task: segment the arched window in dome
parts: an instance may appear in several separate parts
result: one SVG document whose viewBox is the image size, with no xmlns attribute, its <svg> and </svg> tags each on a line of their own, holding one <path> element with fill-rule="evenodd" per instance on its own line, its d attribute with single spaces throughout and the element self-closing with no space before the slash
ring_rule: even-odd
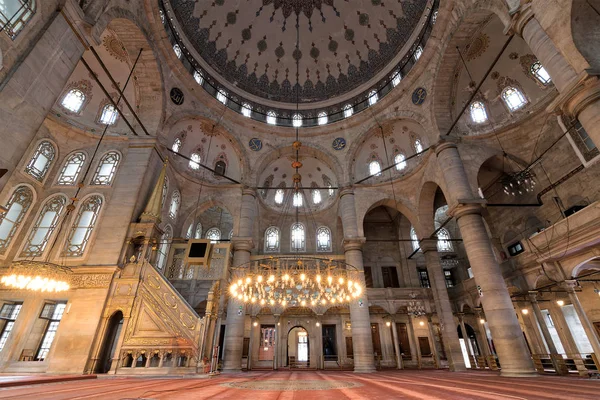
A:
<svg viewBox="0 0 600 400">
<path fill-rule="evenodd" d="M 194 228 L 194 226 L 193 221 L 189 226 L 186 232 L 185 239 L 191 239 L 193 234 Z"/>
<path fill-rule="evenodd" d="M 223 89 L 219 89 L 217 93 L 216 97 L 218 101 L 225 105 L 227 104 L 228 97 L 227 92 Z"/>
<path fill-rule="evenodd" d="M 294 223 L 291 228 L 291 250 L 296 252 L 301 251 L 306 251 L 305 230 L 305 226 L 301 223 Z"/>
<path fill-rule="evenodd" d="M 501 94 L 502 99 L 510 111 L 515 111 L 523 107 L 527 104 L 527 100 L 521 91 L 517 88 L 513 86 L 509 86 L 504 88 Z"/>
<path fill-rule="evenodd" d="M 379 161 L 375 160 L 374 160 L 369 163 L 369 171 L 370 175 L 380 176 L 381 174 L 381 165 Z"/>
<path fill-rule="evenodd" d="M 275 195 L 274 200 L 276 204 L 280 205 L 283 203 L 285 195 L 285 193 L 283 189 L 277 189 L 275 193 Z"/>
<path fill-rule="evenodd" d="M 195 152 L 190 155 L 190 159 L 188 165 L 192 170 L 197 170 L 200 168 L 201 156 L 197 153 Z"/>
<path fill-rule="evenodd" d="M 120 160 L 120 155 L 116 152 L 112 151 L 105 154 L 100 161 L 97 168 L 94 176 L 91 182 L 92 185 L 111 185 L 113 180 Z"/>
<path fill-rule="evenodd" d="M 197 84 L 202 85 L 204 81 L 204 77 L 202 73 L 198 70 L 195 70 L 193 75 L 194 79 L 197 83 Z"/>
<path fill-rule="evenodd" d="M 301 192 L 300 191 L 293 193 L 293 206 L 296 207 L 302 207 L 303 205 L 303 196 Z"/>
<path fill-rule="evenodd" d="M 328 116 L 326 112 L 320 112 L 318 115 L 318 125 L 324 125 L 328 123 Z"/>
<path fill-rule="evenodd" d="M 63 98 L 61 102 L 62 107 L 69 111 L 77 114 L 81 111 L 86 99 L 85 93 L 77 88 L 73 88 L 67 92 L 67 93 Z"/>
<path fill-rule="evenodd" d="M 414 56 L 415 61 L 417 61 L 419 60 L 423 53 L 423 49 L 421 45 L 420 45 L 415 49 Z"/>
<path fill-rule="evenodd" d="M 550 76 L 547 71 L 542 65 L 539 61 L 535 61 L 530 67 L 530 71 L 535 78 L 541 83 L 544 85 L 548 85 L 552 81 Z"/>
<path fill-rule="evenodd" d="M 221 232 L 218 228 L 214 227 L 207 230 L 205 238 L 210 240 L 212 244 L 216 243 L 221 240 Z"/>
<path fill-rule="evenodd" d="M 173 152 L 178 153 L 180 150 L 183 144 L 183 143 L 182 139 L 178 137 L 177 139 L 176 137 L 172 145 L 172 148 L 171 148 Z"/>
<path fill-rule="evenodd" d="M 321 226 L 317 230 L 316 234 L 317 244 L 317 252 L 328 252 L 332 251 L 332 243 L 331 232 L 329 228 Z"/>
<path fill-rule="evenodd" d="M 292 126 L 297 128 L 302 126 L 303 122 L 303 118 L 301 114 L 294 114 L 292 117 Z"/>
<path fill-rule="evenodd" d="M 169 248 L 172 235 L 172 229 L 170 225 L 167 225 L 163 234 L 161 237 L 159 246 L 158 247 L 158 253 L 156 263 L 156 267 L 159 271 L 163 271 L 168 257 Z"/>
<path fill-rule="evenodd" d="M 174 221 L 177 217 L 180 205 L 181 200 L 181 196 L 179 190 L 175 190 L 172 194 L 171 199 L 171 201 L 169 209 L 169 217 Z"/>
<path fill-rule="evenodd" d="M 36 0 L 5 0 L 0 2 L 0 26 L 2 26 L 4 31 L 13 41 L 31 19 L 36 12 L 36 6 L 37 4 Z"/>
<path fill-rule="evenodd" d="M 470 106 L 470 112 L 471 120 L 475 123 L 479 124 L 484 123 L 488 120 L 488 118 L 485 106 L 482 101 L 474 101 Z"/>
<path fill-rule="evenodd" d="M 215 175 L 220 176 L 224 176 L 226 172 L 226 168 L 227 166 L 224 160 L 220 160 L 216 162 L 214 170 L 215 170 Z"/>
<path fill-rule="evenodd" d="M 392 80 L 391 80 L 393 88 L 394 87 L 396 87 L 401 81 L 402 77 L 400 71 L 396 71 L 392 76 Z"/>
<path fill-rule="evenodd" d="M 400 153 L 399 153 L 395 155 L 394 160 L 395 166 L 397 171 L 401 171 L 405 169 L 407 167 L 407 163 L 405 160 L 406 158 L 404 154 Z"/>
<path fill-rule="evenodd" d="M 435 10 L 432 15 L 431 22 L 432 20 L 432 25 L 436 23 L 438 15 L 438 11 L 440 10 Z"/>
<path fill-rule="evenodd" d="M 182 56 L 182 51 L 179 45 L 180 44 L 175 44 L 174 43 L 173 50 L 179 60 Z"/>
<path fill-rule="evenodd" d="M 81 152 L 77 152 L 68 156 L 62 169 L 58 177 L 57 182 L 58 185 L 75 185 L 84 164 L 86 157 L 85 153 Z"/>
<path fill-rule="evenodd" d="M 248 103 L 243 103 L 241 108 L 241 112 L 244 117 L 251 117 L 252 110 L 252 106 Z"/>
<path fill-rule="evenodd" d="M 413 143 L 414 149 L 416 154 L 423 152 L 423 146 L 421 141 L 419 138 L 415 138 Z"/>
<path fill-rule="evenodd" d="M 447 229 L 443 228 L 441 228 L 437 233 L 437 246 L 438 252 L 452 252 L 453 250 L 453 246 L 451 241 L 450 240 L 451 238 L 449 233 Z"/>
<path fill-rule="evenodd" d="M 0 214 L 0 254 L 5 254 L 11 242 L 23 219 L 33 202 L 33 192 L 28 186 L 18 186 L 15 190 L 5 206 L 6 212 Z"/>
<path fill-rule="evenodd" d="M 38 257 L 42 256 L 51 237 L 57 225 L 66 203 L 66 197 L 62 195 L 58 195 L 53 197 L 46 201 L 42 207 L 40 212 L 26 239 L 23 249 L 20 255 L 22 257 Z"/>
<path fill-rule="evenodd" d="M 51 165 L 56 153 L 55 147 L 49 141 L 43 140 L 38 146 L 36 150 L 25 169 L 25 172 L 40 182 L 44 179 Z"/>
<path fill-rule="evenodd" d="M 368 95 L 368 103 L 371 107 L 372 106 L 378 101 L 379 95 L 378 97 L 378 93 L 376 90 L 372 90 Z"/>
<path fill-rule="evenodd" d="M 415 230 L 414 227 L 411 226 L 410 231 L 410 237 L 413 250 L 414 251 L 418 249 L 419 249 L 419 240 Z"/>
<path fill-rule="evenodd" d="M 194 233 L 194 239 L 201 239 L 202 237 L 202 225 L 199 221 L 198 224 L 196 226 Z"/>
<path fill-rule="evenodd" d="M 330 197 L 333 197 L 335 193 L 331 180 L 327 175 L 323 174 L 322 177 L 324 186 L 328 187 L 328 193 Z"/>
<path fill-rule="evenodd" d="M 96 224 L 103 201 L 101 196 L 93 195 L 86 199 L 79 208 L 77 215 L 73 224 L 66 243 L 64 251 L 64 255 L 68 257 L 79 257 L 83 256 L 94 228 Z"/>
<path fill-rule="evenodd" d="M 169 183 L 168 180 L 168 176 L 165 175 L 165 177 L 162 190 L 161 199 L 161 209 L 166 203 L 166 199 L 168 191 L 168 187 Z"/>
<path fill-rule="evenodd" d="M 317 205 L 321 203 L 322 201 L 321 191 L 318 189 L 313 189 L 312 192 L 312 198 L 313 204 Z"/>
<path fill-rule="evenodd" d="M 277 123 L 277 115 L 275 111 L 274 111 L 271 110 L 267 112 L 266 117 L 266 122 L 271 125 L 276 125 Z"/>
<path fill-rule="evenodd" d="M 264 252 L 269 253 L 279 252 L 280 246 L 280 230 L 276 227 L 271 226 L 265 231 L 265 235 L 264 240 L 265 242 L 264 247 Z"/>
<path fill-rule="evenodd" d="M 111 104 L 106 104 L 102 109 L 99 120 L 97 121 L 101 124 L 106 125 L 113 125 L 115 124 L 117 119 L 118 113 L 115 107 Z"/>
<path fill-rule="evenodd" d="M 233 237 L 234 232 L 233 229 L 232 229 L 229 234 L 228 237 L 230 241 L 231 241 L 231 240 Z"/>
<path fill-rule="evenodd" d="M 344 118 L 348 118 L 352 116 L 353 114 L 353 106 L 350 104 L 346 104 L 343 108 Z"/>
</svg>

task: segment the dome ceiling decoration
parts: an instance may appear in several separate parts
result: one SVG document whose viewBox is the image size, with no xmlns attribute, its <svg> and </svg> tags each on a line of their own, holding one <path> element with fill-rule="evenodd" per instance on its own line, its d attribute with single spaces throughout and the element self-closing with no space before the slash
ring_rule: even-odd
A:
<svg viewBox="0 0 600 400">
<path fill-rule="evenodd" d="M 409 42 L 427 8 L 428 0 L 402 0 L 385 2 L 381 0 L 249 0 L 241 2 L 237 0 L 194 1 L 184 0 L 170 0 L 177 21 L 185 35 L 202 59 L 227 82 L 252 95 L 268 100 L 296 104 L 298 94 L 300 103 L 310 103 L 322 101 L 348 93 L 371 80 L 395 61 L 403 47 Z M 296 46 L 297 35 L 301 39 L 297 50 Z"/>
</svg>

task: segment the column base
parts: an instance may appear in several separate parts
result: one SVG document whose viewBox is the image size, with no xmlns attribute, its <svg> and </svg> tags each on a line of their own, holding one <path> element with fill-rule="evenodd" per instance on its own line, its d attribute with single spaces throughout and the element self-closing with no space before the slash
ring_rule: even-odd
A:
<svg viewBox="0 0 600 400">
<path fill-rule="evenodd" d="M 376 368 L 373 366 L 359 366 L 354 368 L 354 373 L 372 373 L 376 372 Z"/>
<path fill-rule="evenodd" d="M 501 369 L 500 374 L 500 376 L 505 377 L 527 378 L 537 377 L 538 373 L 534 370 L 511 370 Z"/>
<path fill-rule="evenodd" d="M 449 372 L 466 372 L 470 369 L 463 365 L 459 365 L 461 366 L 449 366 L 449 369 L 448 367 Z M 445 369 L 443 368 L 437 368 L 440 369 Z"/>
</svg>

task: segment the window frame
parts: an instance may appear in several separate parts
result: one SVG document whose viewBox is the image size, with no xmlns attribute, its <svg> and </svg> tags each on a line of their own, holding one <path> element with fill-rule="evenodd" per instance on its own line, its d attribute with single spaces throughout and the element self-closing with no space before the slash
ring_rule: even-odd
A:
<svg viewBox="0 0 600 400">
<path fill-rule="evenodd" d="M 394 158 L 394 162 L 396 171 L 400 172 L 405 170 L 408 166 L 406 159 L 406 157 L 403 152 L 399 152 L 395 154 Z M 402 160 L 398 161 L 398 157 L 402 157 Z"/>
<path fill-rule="evenodd" d="M 63 162 L 63 166 L 61 170 L 58 174 L 56 180 L 56 185 L 63 186 L 73 186 L 78 184 L 78 179 L 81 172 L 87 160 L 87 154 L 83 151 L 75 151 L 66 156 Z M 75 157 L 79 157 L 81 161 L 77 168 L 77 170 L 73 176 L 72 182 L 61 182 L 61 178 L 64 174 L 69 164 Z"/>
<path fill-rule="evenodd" d="M 487 123 L 489 120 L 489 118 L 485 104 L 481 101 L 479 100 L 475 100 L 477 101 L 473 101 L 469 107 L 469 113 L 471 121 L 476 124 L 479 125 Z M 483 114 L 483 119 L 476 119 L 474 115 L 476 105 L 479 108 Z"/>
<path fill-rule="evenodd" d="M 52 349 L 60 324 L 66 310 L 67 302 L 62 302 L 50 303 L 46 302 L 43 307 L 39 319 L 47 319 L 47 323 L 35 354 L 34 361 L 46 361 L 48 355 Z M 55 305 L 51 318 L 42 317 L 44 310 L 47 305 Z M 52 336 L 46 348 L 44 347 L 50 332 Z M 59 318 L 56 318 L 57 309 L 61 309 Z M 45 351 L 44 356 L 40 356 L 43 351 Z"/>
<path fill-rule="evenodd" d="M 279 228 L 275 226 L 270 226 L 265 230 L 264 237 L 264 252 L 267 253 L 276 253 L 280 252 L 281 240 L 281 232 Z M 269 234 L 274 232 L 277 236 L 276 241 L 276 245 L 271 247 L 270 245 L 269 247 Z"/>
<path fill-rule="evenodd" d="M 516 112 L 525 108 L 528 103 L 528 99 L 526 97 L 524 93 L 521 89 L 514 85 L 508 85 L 502 89 L 501 94 L 501 98 L 503 103 L 511 113 Z M 506 93 L 511 90 L 523 101 L 517 106 L 513 107 L 509 102 Z"/>
<path fill-rule="evenodd" d="M 23 171 L 28 176 L 32 178 L 37 182 L 44 183 L 52 167 L 54 161 L 57 157 L 57 146 L 51 141 L 47 139 L 43 139 L 37 143 L 35 149 L 32 154 Z M 35 166 L 40 156 L 44 156 L 47 161 L 42 170 L 37 169 Z M 52 153 L 41 153 L 44 151 L 43 146 L 47 150 L 52 148 Z"/>
<path fill-rule="evenodd" d="M 66 195 L 59 193 L 48 197 L 41 205 L 32 224 L 19 252 L 19 258 L 29 258 L 36 259 L 44 256 L 47 250 L 47 246 L 54 236 L 59 221 L 67 206 L 68 199 Z M 43 216 L 48 210 L 45 209 L 53 203 L 51 202 L 59 201 L 60 198 L 62 200 L 62 204 L 57 208 L 54 204 L 55 209 L 49 211 L 56 211 L 56 214 L 48 227 L 43 227 L 49 229 L 42 239 L 41 243 L 33 246 L 41 246 L 41 249 L 34 253 L 27 249 L 28 247 L 32 246 L 31 241 L 36 237 L 37 230 L 41 228 L 40 224 L 43 222 Z"/>
<path fill-rule="evenodd" d="M 99 160 L 96 166 L 96 169 L 92 177 L 89 182 L 90 186 L 107 187 L 111 187 L 115 180 L 118 168 L 122 160 L 122 155 L 119 151 L 115 150 L 110 150 L 105 152 Z M 102 169 L 102 166 L 106 164 L 105 160 L 112 156 L 116 161 L 112 163 L 112 167 L 107 181 L 101 179 L 99 175 Z"/>
<path fill-rule="evenodd" d="M 104 126 L 113 126 L 117 124 L 119 115 L 119 112 L 115 106 L 110 102 L 105 102 L 100 108 L 97 120 L 96 122 L 101 125 Z M 102 119 L 104 115 L 105 111 L 108 107 L 112 108 L 114 113 L 114 117 L 108 122 L 104 122 Z"/>
<path fill-rule="evenodd" d="M 69 233 L 65 241 L 63 249 L 63 256 L 70 258 L 83 258 L 89 248 L 89 245 L 93 237 L 105 202 L 103 197 L 99 194 L 91 194 L 83 199 L 78 207 L 77 214 L 74 216 Z M 82 243 L 78 245 L 71 245 L 77 230 L 84 228 L 85 232 L 83 236 Z M 93 213 L 88 225 L 84 227 L 80 226 L 81 220 L 85 211 L 92 211 Z M 69 249 L 74 246 L 79 246 L 79 251 L 74 252 Z M 90 205 L 94 207 L 93 209 L 84 209 L 84 207 L 89 207 Z M 95 202 L 95 204 L 90 203 Z"/>
<path fill-rule="evenodd" d="M 37 2 L 34 0 L 30 0 L 31 6 L 26 5 L 29 2 L 24 2 L 21 0 L 17 0 L 21 3 L 17 11 L 13 15 L 9 16 L 0 13 L 0 25 L 6 25 L 4 29 L 5 33 L 13 42 L 23 30 L 24 30 L 37 14 Z M 15 20 L 14 22 L 10 22 L 19 14 L 21 14 Z"/>
<path fill-rule="evenodd" d="M 543 66 L 539 60 L 535 60 L 532 64 L 529 69 L 529 71 L 539 84 L 543 85 L 544 86 L 548 86 L 552 83 L 552 79 L 546 68 Z M 539 71 L 543 69 L 545 71 L 548 76 L 547 80 L 544 79 L 540 76 Z"/>
<path fill-rule="evenodd" d="M 179 210 L 181 203 L 181 194 L 179 190 L 175 189 L 171 194 L 171 200 L 168 211 L 168 215 L 171 220 L 176 220 L 178 215 Z"/>
<path fill-rule="evenodd" d="M 220 229 L 216 227 L 211 227 L 213 228 L 209 228 L 205 233 L 205 239 L 209 239 L 213 245 L 217 243 L 221 240 L 222 236 L 222 233 Z M 211 237 L 211 234 L 215 232 L 218 233 L 218 239 Z"/>
<path fill-rule="evenodd" d="M 20 196 L 25 196 L 29 197 L 28 204 L 19 202 L 22 208 L 18 216 L 14 221 L 7 220 L 13 224 L 8 234 L 6 239 L 3 239 L 5 243 L 0 248 L 0 256 L 5 256 L 12 246 L 13 239 L 18 236 L 23 226 L 22 223 L 28 215 L 36 199 L 36 193 L 31 186 L 24 184 L 20 184 L 15 187 L 7 200 L 6 205 L 7 212 L 0 214 L 0 226 L 8 214 L 12 206 L 16 201 L 15 197 L 20 189 L 29 190 L 29 194 L 19 195 Z"/>
<path fill-rule="evenodd" d="M 81 112 L 84 110 L 88 100 L 88 98 L 83 89 L 76 86 L 68 89 L 65 93 L 61 98 L 59 103 L 62 109 L 66 111 L 72 115 L 81 115 Z M 74 109 L 67 105 L 65 105 L 65 102 L 72 92 L 79 92 L 81 95 L 81 100 L 77 109 Z"/>
<path fill-rule="evenodd" d="M 317 252 L 331 252 L 332 250 L 332 240 L 333 242 L 332 234 L 331 230 L 327 227 L 325 226 L 321 226 L 317 228 L 317 229 L 315 237 L 316 244 L 316 248 Z M 328 236 L 328 242 L 326 246 L 322 246 L 320 243 L 320 237 L 322 233 L 326 233 Z"/>
<path fill-rule="evenodd" d="M 306 227 L 301 222 L 297 222 L 293 224 L 292 224 L 290 228 L 290 251 L 295 252 L 305 252 L 306 250 Z M 298 239 L 301 241 L 301 246 L 297 248 L 297 247 L 294 246 L 294 230 L 296 227 L 301 228 L 302 236 L 302 237 Z"/>
<path fill-rule="evenodd" d="M 7 318 L 0 318 L 5 321 L 4 325 L 0 333 L 0 353 L 1 353 L 9 339 L 15 324 L 22 309 L 23 302 L 14 302 L 6 303 L 1 306 L 3 311 L 5 306 L 12 306 L 13 308 Z M 14 312 L 17 308 L 16 313 Z"/>
</svg>

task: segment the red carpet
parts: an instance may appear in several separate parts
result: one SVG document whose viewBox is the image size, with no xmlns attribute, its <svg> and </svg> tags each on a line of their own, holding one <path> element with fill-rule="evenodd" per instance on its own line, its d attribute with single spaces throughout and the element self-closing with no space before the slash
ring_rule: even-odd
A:
<svg viewBox="0 0 600 400">
<path fill-rule="evenodd" d="M 258 372 L 224 375 L 208 379 L 179 379 L 117 378 L 44 384 L 27 387 L 19 387 L 0 389 L 0 398 L 41 399 L 194 399 L 310 400 L 365 399 L 371 400 L 394 399 L 462 400 L 473 399 L 600 399 L 600 380 L 591 380 L 573 377 L 542 376 L 535 378 L 503 378 L 494 373 L 477 371 L 462 373 L 452 373 L 444 371 L 413 371 L 386 371 L 368 375 L 361 375 L 350 372 L 288 372 Z"/>
</svg>

